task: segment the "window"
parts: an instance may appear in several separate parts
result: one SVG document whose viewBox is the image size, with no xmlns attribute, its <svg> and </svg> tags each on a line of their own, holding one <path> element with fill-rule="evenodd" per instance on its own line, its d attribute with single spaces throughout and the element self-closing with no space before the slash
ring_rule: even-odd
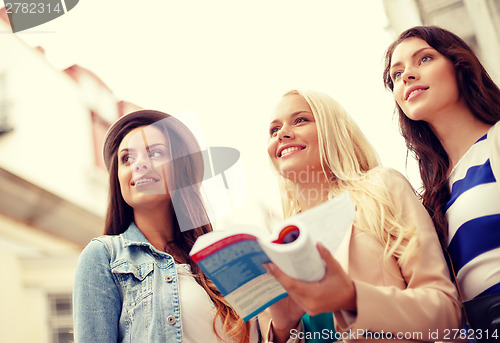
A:
<svg viewBox="0 0 500 343">
<path fill-rule="evenodd" d="M 491 0 L 487 2 L 492 18 L 493 24 L 495 28 L 497 36 L 497 39 L 500 39 L 500 1 Z"/>
<path fill-rule="evenodd" d="M 110 126 L 110 124 L 105 121 L 100 115 L 93 111 L 91 111 L 94 148 L 93 146 L 94 151 L 95 165 L 96 165 L 104 170 L 106 169 L 104 163 L 102 155 L 102 147 L 104 142 L 104 138 L 107 131 Z"/>
<path fill-rule="evenodd" d="M 51 334 L 51 342 L 56 343 L 72 343 L 73 341 L 72 303 L 72 295 L 69 293 L 61 293 L 59 294 L 49 294 L 48 298 L 49 308 L 49 331 Z"/>
<path fill-rule="evenodd" d="M 11 131 L 12 129 L 10 121 L 10 109 L 7 88 L 7 77 L 6 73 L 0 73 L 0 134 L 2 134 Z"/>
</svg>

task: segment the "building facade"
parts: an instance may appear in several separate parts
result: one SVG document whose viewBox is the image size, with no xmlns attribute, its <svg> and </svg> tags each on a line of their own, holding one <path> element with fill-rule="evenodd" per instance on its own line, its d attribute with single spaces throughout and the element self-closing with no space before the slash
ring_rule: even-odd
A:
<svg viewBox="0 0 500 343">
<path fill-rule="evenodd" d="M 92 72 L 76 65 L 63 70 L 57 70 L 46 61 L 42 48 L 31 48 L 16 35 L 6 33 L 1 36 L 0 79 L 0 259 L 3 263 L 0 285 L 0 343 L 72 343 L 72 306 L 71 295 L 77 259 L 83 247 L 93 238 L 102 234 L 107 198 L 107 174 L 102 164 L 101 150 L 104 134 L 109 126 L 117 117 L 139 107 L 115 98 L 110 89 Z M 0 31 L 5 32 L 11 31 L 4 8 L 0 13 Z"/>
<path fill-rule="evenodd" d="M 450 30 L 466 41 L 474 50 L 496 83 L 500 85 L 500 0 L 383 0 L 384 6 L 388 20 L 388 28 L 395 36 L 412 26 L 423 25 L 435 25 Z"/>
</svg>

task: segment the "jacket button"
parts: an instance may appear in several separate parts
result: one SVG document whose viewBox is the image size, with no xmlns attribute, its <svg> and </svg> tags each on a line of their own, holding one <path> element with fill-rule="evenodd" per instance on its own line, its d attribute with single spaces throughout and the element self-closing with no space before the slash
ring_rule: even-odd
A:
<svg viewBox="0 0 500 343">
<path fill-rule="evenodd" d="M 171 325 L 174 325 L 176 323 L 176 319 L 173 315 L 169 315 L 167 318 L 167 323 Z"/>
<path fill-rule="evenodd" d="M 166 282 L 172 282 L 173 278 L 172 276 L 166 276 L 165 279 Z"/>
</svg>

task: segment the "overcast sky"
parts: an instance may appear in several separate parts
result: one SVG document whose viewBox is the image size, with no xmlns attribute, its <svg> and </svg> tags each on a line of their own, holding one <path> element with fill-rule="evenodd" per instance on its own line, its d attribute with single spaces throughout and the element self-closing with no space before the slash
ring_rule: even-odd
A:
<svg viewBox="0 0 500 343">
<path fill-rule="evenodd" d="M 386 29 L 387 23 L 381 0 L 247 1 L 226 0 L 222 1 L 120 0 L 81 0 L 75 8 L 63 16 L 43 25 L 17 34 L 30 45 L 45 47 L 47 59 L 57 68 L 62 69 L 74 64 L 90 69 L 108 85 L 118 98 L 133 102 L 143 107 L 161 110 L 171 114 L 194 110 L 206 146 L 231 146 L 241 152 L 249 204 L 261 201 L 280 207 L 269 191 L 275 183 L 266 152 L 269 119 L 281 95 L 291 88 L 307 88 L 326 92 L 340 102 L 354 118 L 379 152 L 385 166 L 397 169 L 405 174 L 405 148 L 394 118 L 392 96 L 384 89 L 381 77 L 383 54 L 393 37 Z"/>
</svg>

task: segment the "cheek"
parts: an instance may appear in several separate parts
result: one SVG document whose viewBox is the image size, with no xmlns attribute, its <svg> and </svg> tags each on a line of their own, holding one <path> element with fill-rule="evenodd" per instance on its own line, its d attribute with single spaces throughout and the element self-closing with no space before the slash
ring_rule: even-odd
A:
<svg viewBox="0 0 500 343">
<path fill-rule="evenodd" d="M 268 148 L 267 150 L 269 158 L 270 158 L 273 165 L 277 170 L 278 168 L 276 154 L 277 144 L 276 140 L 272 141 L 269 141 Z"/>
<path fill-rule="evenodd" d="M 398 105 L 401 106 L 403 101 L 403 87 L 395 85 L 393 89 L 393 96 Z"/>
<path fill-rule="evenodd" d="M 277 145 L 277 144 L 276 140 L 271 140 L 268 142 L 268 146 L 267 151 L 270 158 L 273 159 L 275 156 Z"/>
<path fill-rule="evenodd" d="M 163 186 L 168 188 L 168 184 L 171 184 L 172 189 L 174 185 L 172 183 L 174 182 L 173 179 L 174 172 L 171 171 L 171 166 L 165 163 L 158 166 L 157 171 L 158 176 L 161 178 Z"/>
<path fill-rule="evenodd" d="M 448 77 L 448 79 L 446 83 L 447 84 L 449 85 L 449 93 L 457 100 L 459 99 L 460 93 L 458 86 L 457 79 L 455 75 L 453 74 L 449 74 Z"/>
<path fill-rule="evenodd" d="M 398 108 L 399 111 L 399 109 L 405 113 L 406 113 L 406 109 L 405 106 L 406 104 L 402 97 L 404 97 L 403 90 L 398 89 L 394 88 L 393 96 Z"/>
<path fill-rule="evenodd" d="M 119 184 L 122 191 L 122 194 L 126 185 L 128 185 L 130 181 L 130 169 L 124 170 L 124 168 L 119 168 L 117 175 Z"/>
</svg>

